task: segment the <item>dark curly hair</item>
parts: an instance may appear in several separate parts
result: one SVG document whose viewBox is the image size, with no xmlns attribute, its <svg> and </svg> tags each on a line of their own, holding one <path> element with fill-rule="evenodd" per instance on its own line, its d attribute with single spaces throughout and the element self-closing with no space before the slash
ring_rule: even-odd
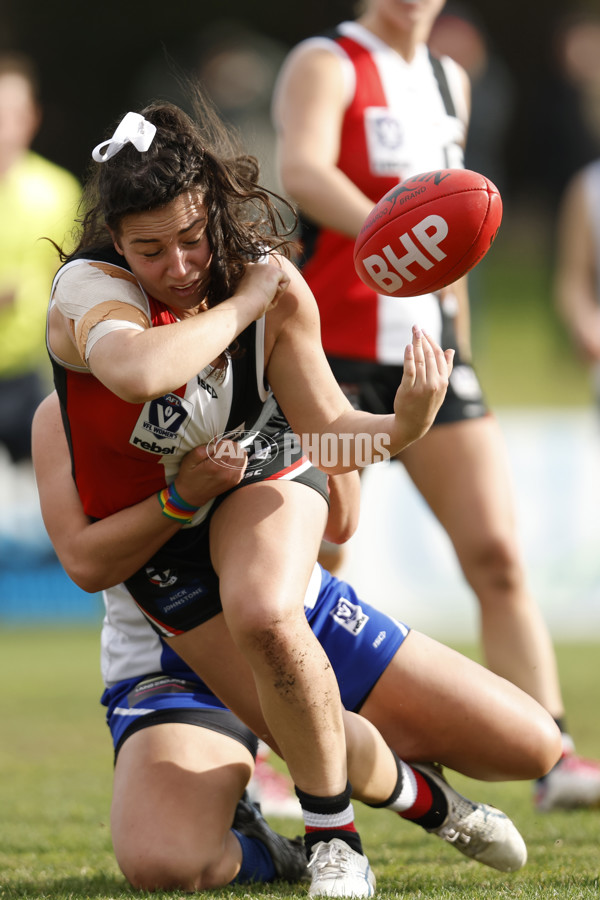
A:
<svg viewBox="0 0 600 900">
<path fill-rule="evenodd" d="M 130 142 L 108 161 L 92 164 L 83 194 L 78 245 L 72 252 L 60 255 L 64 262 L 81 252 L 99 249 L 112 244 L 107 226 L 118 236 L 123 219 L 128 215 L 160 208 L 187 191 L 199 191 L 207 214 L 207 233 L 212 252 L 206 301 L 208 307 L 214 307 L 233 293 L 243 273 L 244 264 L 263 255 L 266 248 L 276 250 L 289 258 L 295 247 L 292 235 L 296 222 L 296 213 L 287 201 L 258 184 L 259 167 L 255 158 L 241 152 L 235 135 L 225 127 L 208 101 L 196 90 L 193 99 L 193 118 L 173 103 L 155 101 L 139 112 L 157 127 L 156 134 L 148 150 L 140 153 Z M 280 208 L 292 213 L 292 227 L 285 224 Z"/>
</svg>

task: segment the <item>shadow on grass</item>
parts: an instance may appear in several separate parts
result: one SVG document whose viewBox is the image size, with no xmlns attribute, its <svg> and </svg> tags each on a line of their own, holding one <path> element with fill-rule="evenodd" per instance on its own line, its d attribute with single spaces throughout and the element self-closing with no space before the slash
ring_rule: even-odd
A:
<svg viewBox="0 0 600 900">
<path fill-rule="evenodd" d="M 217 890 L 191 894 L 181 891 L 158 891 L 150 893 L 143 891 L 137 891 L 130 887 L 125 880 L 117 875 L 89 873 L 70 877 L 15 878 L 9 883 L 0 884 L 0 900 L 130 900 L 134 898 L 141 900 L 182 900 L 186 898 L 204 896 L 213 900 L 232 900 L 232 898 L 264 898 L 264 900 L 282 900 L 296 898 L 306 899 L 306 885 L 294 885 L 283 882 L 275 882 L 271 884 L 261 884 L 228 886 Z"/>
<path fill-rule="evenodd" d="M 550 897 L 560 900 L 596 900 L 600 895 L 599 875 L 558 874 L 538 878 L 535 884 L 530 876 L 506 875 L 500 872 L 476 875 L 472 869 L 471 878 L 430 876 L 424 872 L 401 875 L 397 878 L 381 876 L 377 882 L 377 894 L 381 900 L 422 900 L 427 897 L 436 900 L 499 900 L 518 897 L 522 900 L 546 900 Z"/>
<path fill-rule="evenodd" d="M 128 898 L 141 895 L 130 887 L 124 879 L 116 875 L 95 874 L 83 874 L 78 876 L 62 877 L 15 878 L 0 887 L 0 900 L 12 900 L 17 898 L 29 900 L 76 900 L 87 900 L 87 898 Z"/>
</svg>

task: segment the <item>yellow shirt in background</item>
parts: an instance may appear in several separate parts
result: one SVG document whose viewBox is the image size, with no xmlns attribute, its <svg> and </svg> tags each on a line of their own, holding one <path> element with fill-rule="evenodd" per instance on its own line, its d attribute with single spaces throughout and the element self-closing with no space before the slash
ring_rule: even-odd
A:
<svg viewBox="0 0 600 900">
<path fill-rule="evenodd" d="M 80 183 L 70 172 L 30 151 L 0 179 L 0 379 L 16 376 L 34 370 L 50 372 L 45 343 L 45 323 L 51 283 L 59 264 L 57 252 L 50 242 L 39 238 L 50 237 L 60 245 L 69 244 L 81 194 Z"/>
</svg>

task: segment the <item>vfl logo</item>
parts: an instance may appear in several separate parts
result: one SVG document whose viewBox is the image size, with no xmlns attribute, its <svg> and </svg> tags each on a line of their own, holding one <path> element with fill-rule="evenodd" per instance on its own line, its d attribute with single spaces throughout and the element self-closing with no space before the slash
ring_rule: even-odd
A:
<svg viewBox="0 0 600 900">
<path fill-rule="evenodd" d="M 363 612 L 359 604 L 353 604 L 344 598 L 340 598 L 337 603 L 336 607 L 329 613 L 337 623 L 355 636 L 360 633 L 370 618 Z"/>
<path fill-rule="evenodd" d="M 169 587 L 176 583 L 178 579 L 177 574 L 170 569 L 160 570 L 148 565 L 145 569 L 146 574 L 150 583 L 162 589 Z"/>
<path fill-rule="evenodd" d="M 160 439 L 170 437 L 181 428 L 180 427 L 187 418 L 188 414 L 183 407 L 181 398 L 173 394 L 168 394 L 149 403 L 148 421 L 144 423 L 144 428 Z"/>
<path fill-rule="evenodd" d="M 379 254 L 371 254 L 363 260 L 363 264 L 369 275 L 383 292 L 391 293 L 401 288 L 404 282 L 412 282 L 417 276 L 410 271 L 410 265 L 420 266 L 424 270 L 430 270 L 434 264 L 425 254 L 424 249 L 435 261 L 441 261 L 447 255 L 439 246 L 448 235 L 448 225 L 445 219 L 438 215 L 429 215 L 413 226 L 410 232 L 399 235 L 398 239 L 406 252 L 401 256 L 397 256 L 390 244 L 382 247 L 383 256 Z"/>
<path fill-rule="evenodd" d="M 367 106 L 364 111 L 364 135 L 366 139 L 367 161 L 368 170 L 374 175 L 395 177 L 401 169 L 403 155 L 402 150 L 405 140 L 403 127 L 397 116 L 387 108 L 374 106 Z"/>
<path fill-rule="evenodd" d="M 378 118 L 374 124 L 374 128 L 377 138 L 381 145 L 387 148 L 396 149 L 402 144 L 402 133 L 400 124 L 396 118 L 388 115 L 383 115 Z"/>
<path fill-rule="evenodd" d="M 247 453 L 247 459 L 246 474 L 263 466 L 277 457 L 279 450 L 277 442 L 267 435 L 254 431 L 234 431 L 219 435 L 212 439 L 207 446 L 208 456 L 224 467 L 239 468 L 239 463 Z M 223 442 L 229 441 L 234 443 L 233 450 Z"/>
<path fill-rule="evenodd" d="M 147 452 L 163 456 L 175 453 L 181 440 L 181 436 L 190 417 L 191 411 L 191 404 L 175 394 L 170 393 L 145 404 L 140 415 L 130 438 L 130 443 Z"/>
</svg>

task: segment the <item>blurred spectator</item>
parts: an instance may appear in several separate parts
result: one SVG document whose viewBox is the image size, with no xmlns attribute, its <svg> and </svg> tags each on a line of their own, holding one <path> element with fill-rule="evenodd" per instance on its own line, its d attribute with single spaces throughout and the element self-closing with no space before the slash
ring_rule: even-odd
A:
<svg viewBox="0 0 600 900">
<path fill-rule="evenodd" d="M 477 12 L 461 3 L 448 3 L 433 24 L 428 43 L 432 52 L 439 57 L 450 56 L 468 73 L 470 84 L 471 111 L 466 140 L 464 166 L 487 176 L 500 190 L 506 212 L 509 198 L 506 145 L 515 106 L 515 91 L 513 77 L 508 67 L 492 46 L 490 35 Z M 469 276 L 470 315 L 473 339 L 485 348 L 489 340 L 489 296 L 486 286 L 488 260 L 484 260 Z"/>
<path fill-rule="evenodd" d="M 285 55 L 285 48 L 274 40 L 249 29 L 239 23 L 229 22 L 214 23 L 207 33 L 202 33 L 202 39 L 197 48 L 197 61 L 196 74 L 224 119 L 240 131 L 246 150 L 258 158 L 261 168 L 261 183 L 273 191 L 277 182 L 274 159 L 275 136 L 271 118 L 271 100 L 276 76 Z"/>
<path fill-rule="evenodd" d="M 57 254 L 50 242 L 40 238 L 49 237 L 61 243 L 73 224 L 80 195 L 80 187 L 75 177 L 62 168 L 36 154 L 30 148 L 41 122 L 37 77 L 34 65 L 30 59 L 18 53 L 5 53 L 0 56 L 0 424 L 0 443 L 5 446 L 13 462 L 30 459 L 30 427 L 34 410 L 50 389 L 50 375 L 45 344 L 45 320 L 51 281 L 58 264 Z"/>
<path fill-rule="evenodd" d="M 506 140 L 513 110 L 515 94 L 513 78 L 507 66 L 491 45 L 489 35 L 477 13 L 461 4 L 449 4 L 433 25 L 428 44 L 434 54 L 438 56 L 449 55 L 467 71 L 471 85 L 471 115 L 465 151 L 465 166 L 485 175 L 493 181 L 505 197 L 507 186 L 506 161 L 505 154 Z"/>
<path fill-rule="evenodd" d="M 271 190 L 276 190 L 278 183 L 274 158 L 274 133 L 270 110 L 272 93 L 276 77 L 287 48 L 276 40 L 261 33 L 234 19 L 221 19 L 204 26 L 201 31 L 185 36 L 172 52 L 172 59 L 164 55 L 152 59 L 140 72 L 133 86 L 134 101 L 145 102 L 148 96 L 161 96 L 186 108 L 189 96 L 185 87 L 185 80 L 189 79 L 200 84 L 224 121 L 239 132 L 245 151 L 257 157 L 261 170 L 261 183 Z"/>
<path fill-rule="evenodd" d="M 543 88 L 539 96 L 534 97 L 530 109 L 530 135 L 529 159 L 534 170 L 531 174 L 547 191 L 546 199 L 554 210 L 569 180 L 580 169 L 600 154 L 600 12 L 571 11 L 556 22 L 549 75 L 539 81 Z"/>
<path fill-rule="evenodd" d="M 577 351 L 592 373 L 594 393 L 600 411 L 600 157 L 575 174 L 570 180 L 561 200 L 559 211 L 557 233 L 557 247 L 554 290 L 557 309 L 567 328 Z M 597 67 L 600 73 L 600 59 Z"/>
</svg>

